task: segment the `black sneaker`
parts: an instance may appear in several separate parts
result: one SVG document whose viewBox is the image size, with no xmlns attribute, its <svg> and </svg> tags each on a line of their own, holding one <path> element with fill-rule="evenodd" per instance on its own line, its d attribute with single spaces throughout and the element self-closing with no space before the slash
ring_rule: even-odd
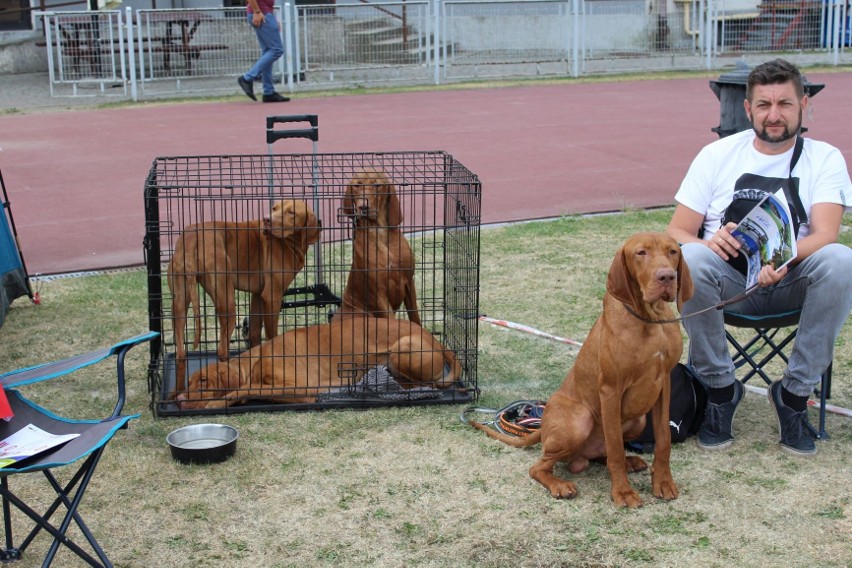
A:
<svg viewBox="0 0 852 568">
<path fill-rule="evenodd" d="M 813 456 L 817 451 L 816 444 L 817 432 L 809 422 L 807 410 L 798 412 L 783 404 L 781 391 L 782 387 L 781 381 L 776 381 L 771 384 L 767 391 L 767 395 L 777 414 L 781 437 L 780 442 L 782 449 L 796 456 L 805 457 Z"/>
<path fill-rule="evenodd" d="M 255 101 L 257 100 L 253 90 L 253 83 L 249 81 L 245 80 L 243 76 L 239 76 L 237 80 L 238 84 L 246 95 L 250 98 Z"/>
<path fill-rule="evenodd" d="M 264 94 L 261 100 L 265 103 L 276 102 L 286 102 L 290 101 L 290 98 L 281 95 L 277 93 L 273 93 L 269 95 Z"/>
<path fill-rule="evenodd" d="M 708 401 L 703 422 L 698 432 L 698 446 L 706 450 L 724 450 L 731 446 L 734 440 L 732 433 L 732 425 L 734 416 L 739 403 L 744 395 L 745 389 L 741 382 L 734 380 L 734 395 L 730 402 L 715 404 Z"/>
</svg>

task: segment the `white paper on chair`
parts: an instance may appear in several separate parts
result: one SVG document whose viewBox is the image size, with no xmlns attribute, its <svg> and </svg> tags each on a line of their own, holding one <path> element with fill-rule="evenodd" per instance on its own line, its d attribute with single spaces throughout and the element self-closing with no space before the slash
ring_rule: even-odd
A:
<svg viewBox="0 0 852 568">
<path fill-rule="evenodd" d="M 55 435 L 41 429 L 32 424 L 28 424 L 21 430 L 0 441 L 0 468 L 6 467 L 22 460 L 60 445 L 79 436 L 79 434 Z"/>
</svg>

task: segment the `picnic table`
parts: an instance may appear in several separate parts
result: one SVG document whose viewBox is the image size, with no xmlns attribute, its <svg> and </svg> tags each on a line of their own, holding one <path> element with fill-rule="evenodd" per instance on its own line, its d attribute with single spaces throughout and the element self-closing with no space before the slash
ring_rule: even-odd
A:
<svg viewBox="0 0 852 568">
<path fill-rule="evenodd" d="M 229 46 L 218 44 L 205 44 L 193 43 L 194 38 L 202 23 L 215 19 L 205 12 L 193 11 L 161 11 L 148 14 L 147 19 L 149 23 L 163 22 L 165 27 L 161 35 L 151 37 L 151 41 L 159 44 L 152 47 L 152 51 L 163 53 L 163 65 L 166 70 L 171 70 L 171 54 L 182 55 L 188 73 L 192 72 L 192 61 L 200 58 L 202 51 L 215 50 L 226 50 Z"/>
</svg>

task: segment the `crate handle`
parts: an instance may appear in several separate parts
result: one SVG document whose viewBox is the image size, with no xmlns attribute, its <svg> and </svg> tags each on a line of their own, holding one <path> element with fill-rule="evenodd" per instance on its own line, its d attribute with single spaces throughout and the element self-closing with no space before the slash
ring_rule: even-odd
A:
<svg viewBox="0 0 852 568">
<path fill-rule="evenodd" d="M 267 138 L 267 143 L 271 144 L 280 139 L 295 138 L 305 138 L 317 142 L 318 140 L 318 115 L 284 115 L 282 116 L 271 116 L 266 118 Z M 275 124 L 286 123 L 292 123 L 295 122 L 309 122 L 312 128 L 307 128 L 280 130 L 273 130 Z"/>
</svg>

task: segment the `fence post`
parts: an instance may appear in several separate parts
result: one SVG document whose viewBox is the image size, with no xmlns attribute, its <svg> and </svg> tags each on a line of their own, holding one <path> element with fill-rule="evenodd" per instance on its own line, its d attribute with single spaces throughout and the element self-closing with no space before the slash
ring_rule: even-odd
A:
<svg viewBox="0 0 852 568">
<path fill-rule="evenodd" d="M 283 5 L 283 16 L 284 20 L 283 27 L 283 45 L 285 45 L 286 73 L 286 82 L 289 92 L 293 92 L 294 88 L 293 83 L 293 49 L 295 44 L 292 32 L 292 14 L 290 8 L 290 3 L 286 2 Z"/>
<path fill-rule="evenodd" d="M 303 74 L 301 64 L 301 39 L 299 29 L 299 14 L 298 7 L 295 2 L 291 6 L 292 10 L 294 57 L 294 71 L 293 69 L 295 83 L 299 83 L 303 81 Z"/>
<path fill-rule="evenodd" d="M 699 9 L 699 17 L 703 19 L 702 23 L 703 25 L 698 29 L 702 29 L 704 34 L 703 43 L 705 52 L 705 66 L 707 70 L 712 69 L 712 59 L 713 47 L 712 40 L 713 36 L 712 29 L 712 19 L 710 15 L 712 0 L 700 0 Z"/>
<path fill-rule="evenodd" d="M 845 46 L 846 36 L 845 38 L 846 26 L 846 3 L 839 0 L 835 0 L 830 3 L 830 23 L 826 28 L 833 28 L 830 33 L 825 34 L 832 38 L 831 45 L 832 61 L 835 66 L 839 64 L 839 53 L 841 46 Z"/>
<path fill-rule="evenodd" d="M 45 34 L 49 80 L 50 95 L 54 96 L 55 67 L 53 47 L 53 37 L 50 19 L 50 17 L 53 12 L 45 12 L 39 11 L 33 13 L 34 17 L 42 17 L 42 24 Z"/>
<path fill-rule="evenodd" d="M 573 28 L 572 49 L 573 53 L 572 62 L 572 76 L 576 78 L 580 73 L 580 35 L 581 31 L 580 20 L 581 16 L 580 15 L 581 0 L 572 0 L 573 24 Z"/>
<path fill-rule="evenodd" d="M 135 39 L 133 31 L 133 19 L 131 7 L 126 7 L 126 36 L 127 40 L 126 45 L 122 47 L 126 54 L 128 62 L 128 70 L 130 77 L 131 93 L 131 97 L 134 102 L 138 102 L 138 94 L 136 76 L 136 61 L 134 55 L 134 47 Z"/>
<path fill-rule="evenodd" d="M 435 85 L 440 84 L 440 69 L 442 66 L 441 55 L 442 51 L 445 59 L 447 57 L 446 48 L 441 49 L 441 35 L 440 30 L 442 23 L 441 13 L 440 15 L 442 5 L 439 0 L 432 1 L 433 9 L 433 51 L 434 55 L 433 60 L 433 81 Z"/>
</svg>

